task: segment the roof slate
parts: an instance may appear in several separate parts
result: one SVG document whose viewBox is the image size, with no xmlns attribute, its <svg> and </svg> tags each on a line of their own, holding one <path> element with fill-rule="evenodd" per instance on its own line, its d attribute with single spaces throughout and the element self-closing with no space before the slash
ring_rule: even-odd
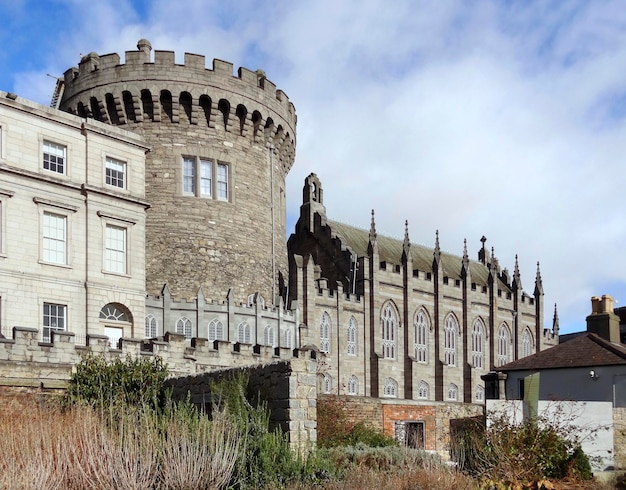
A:
<svg viewBox="0 0 626 490">
<path fill-rule="evenodd" d="M 509 363 L 496 369 L 499 371 L 538 370 L 547 369 L 557 369 L 583 367 L 617 365 L 626 365 L 626 346 L 610 342 L 594 333 L 585 332 L 581 335 L 566 342 L 537 353 Z"/>
<path fill-rule="evenodd" d="M 327 223 L 333 234 L 341 238 L 342 244 L 348 247 L 359 256 L 366 256 L 369 242 L 369 231 L 327 219 Z M 403 241 L 378 234 L 377 238 L 380 260 L 395 264 L 400 264 L 403 251 Z M 411 243 L 410 251 L 413 263 L 413 268 L 422 271 L 432 271 L 434 249 L 420 245 Z M 444 274 L 451 279 L 461 279 L 462 263 L 462 257 L 442 252 L 441 257 Z M 470 273 L 473 282 L 479 285 L 488 285 L 489 271 L 485 265 L 477 261 L 470 260 Z M 505 291 L 510 291 L 510 286 L 499 280 L 499 288 Z"/>
</svg>

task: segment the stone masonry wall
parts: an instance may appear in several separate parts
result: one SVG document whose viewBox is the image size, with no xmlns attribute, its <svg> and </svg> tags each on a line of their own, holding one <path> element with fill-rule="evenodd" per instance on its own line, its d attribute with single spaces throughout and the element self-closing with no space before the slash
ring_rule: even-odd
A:
<svg viewBox="0 0 626 490">
<path fill-rule="evenodd" d="M 184 398 L 189 393 L 193 402 L 208 409 L 206 405 L 211 396 L 211 384 L 226 379 L 234 379 L 240 372 L 249 376 L 248 393 L 267 403 L 272 427 L 279 427 L 287 435 L 292 449 L 300 451 L 304 454 L 317 442 L 317 414 L 316 410 L 317 384 L 316 372 L 317 364 L 310 351 L 299 351 L 298 357 L 290 360 L 255 366 L 200 374 L 193 376 L 175 378 L 168 380 L 168 384 L 173 390 L 174 398 Z"/>
</svg>

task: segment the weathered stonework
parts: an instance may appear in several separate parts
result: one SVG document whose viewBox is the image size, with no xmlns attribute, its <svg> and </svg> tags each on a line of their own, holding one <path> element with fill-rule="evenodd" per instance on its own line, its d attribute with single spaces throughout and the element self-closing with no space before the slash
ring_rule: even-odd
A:
<svg viewBox="0 0 626 490">
<path fill-rule="evenodd" d="M 176 64 L 172 51 L 155 51 L 152 62 L 150 42 L 140 40 L 137 51 L 127 51 L 122 65 L 118 54 L 99 55 L 91 53 L 83 58 L 78 67 L 65 72 L 65 90 L 59 107 L 63 110 L 127 128 L 143 136 L 152 148 L 146 159 L 146 196 L 151 204 L 146 223 L 146 281 L 148 294 L 159 294 L 165 283 L 176 297 L 193 297 L 201 286 L 211 297 L 222 298 L 231 290 L 239 301 L 245 301 L 248 295 L 259 292 L 271 303 L 278 294 L 279 275 L 287 276 L 285 178 L 293 163 L 295 154 L 296 118 L 294 107 L 285 94 L 266 78 L 262 71 L 253 72 L 241 67 L 234 77 L 232 64 L 215 59 L 211 70 L 206 68 L 204 56 L 186 53 L 184 65 Z M 195 196 L 184 189 L 183 162 L 184 157 L 213 161 L 212 196 L 202 195 L 202 179 L 200 167 L 196 168 Z M 217 163 L 228 167 L 228 197 L 218 199 Z"/>
</svg>

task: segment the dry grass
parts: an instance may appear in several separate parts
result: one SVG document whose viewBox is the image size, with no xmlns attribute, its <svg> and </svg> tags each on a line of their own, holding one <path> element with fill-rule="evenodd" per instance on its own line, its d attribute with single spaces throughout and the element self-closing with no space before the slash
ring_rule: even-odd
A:
<svg viewBox="0 0 626 490">
<path fill-rule="evenodd" d="M 157 419 L 153 412 L 127 408 L 123 411 L 99 413 L 89 408 L 77 408 L 65 411 L 55 408 L 35 408 L 26 410 L 7 410 L 0 419 L 0 488 L 11 490 L 31 490 L 126 489 L 131 490 L 224 488 L 230 479 L 238 452 L 238 437 L 234 428 L 223 418 L 210 421 L 204 417 L 193 418 L 177 417 L 175 411 L 169 418 Z"/>
</svg>

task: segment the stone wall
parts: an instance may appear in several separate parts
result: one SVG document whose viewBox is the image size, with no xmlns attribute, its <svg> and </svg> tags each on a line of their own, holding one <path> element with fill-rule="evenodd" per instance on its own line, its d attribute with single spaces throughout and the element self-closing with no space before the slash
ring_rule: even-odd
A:
<svg viewBox="0 0 626 490">
<path fill-rule="evenodd" d="M 620 470 L 626 470 L 626 407 L 617 407 L 613 409 L 613 433 L 614 461 L 615 469 Z"/>
<path fill-rule="evenodd" d="M 298 351 L 298 357 L 288 360 L 283 360 L 268 364 L 204 373 L 193 376 L 173 378 L 167 381 L 172 390 L 174 398 L 183 398 L 189 393 L 195 405 L 207 407 L 207 400 L 211 400 L 211 384 L 223 380 L 236 378 L 238 374 L 242 373 L 249 377 L 248 393 L 266 403 L 270 414 L 270 429 L 278 427 L 286 434 L 292 448 L 304 454 L 315 445 L 317 438 L 317 413 L 316 409 L 317 389 L 317 364 L 314 351 Z"/>
</svg>

